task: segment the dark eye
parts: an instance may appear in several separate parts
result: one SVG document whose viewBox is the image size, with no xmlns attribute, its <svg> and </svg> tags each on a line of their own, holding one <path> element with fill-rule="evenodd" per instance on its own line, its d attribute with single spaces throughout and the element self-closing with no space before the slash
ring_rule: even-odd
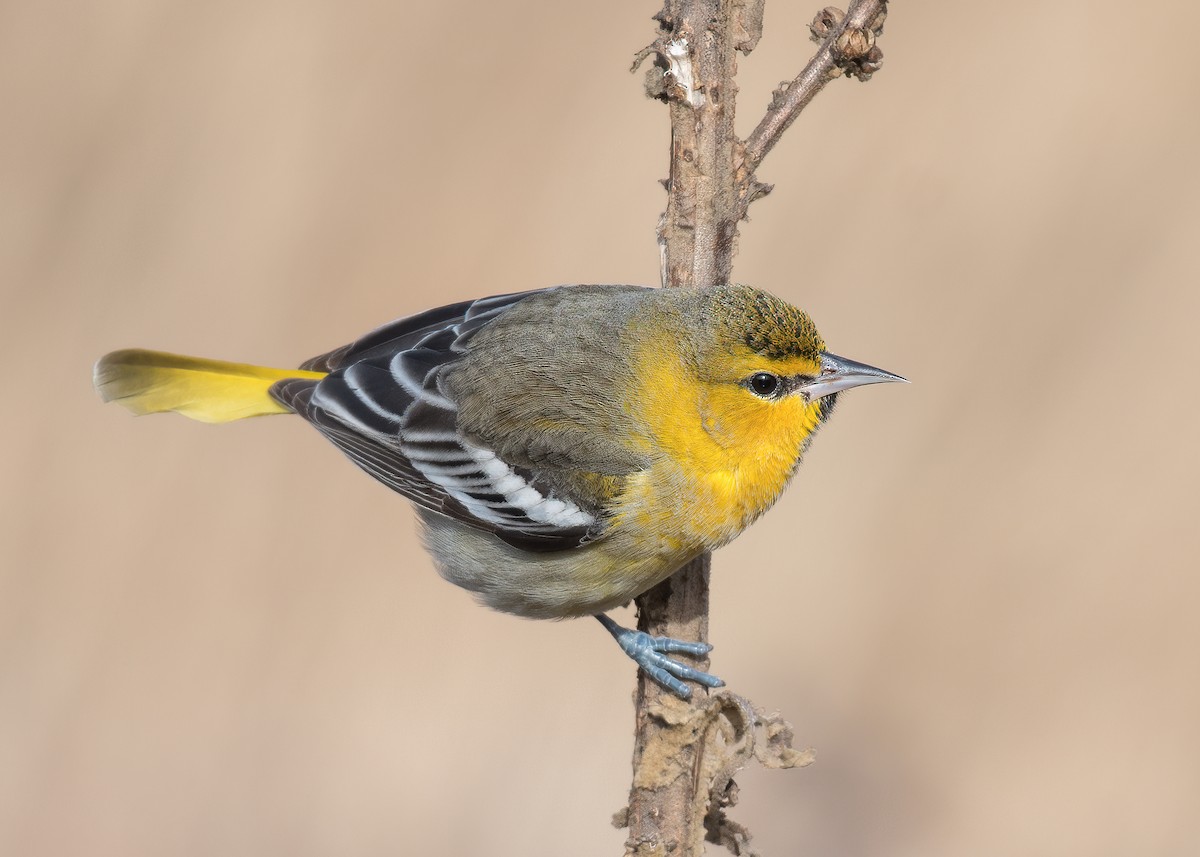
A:
<svg viewBox="0 0 1200 857">
<path fill-rule="evenodd" d="M 779 377 L 769 373 L 761 372 L 753 375 L 748 381 L 749 389 L 757 395 L 766 398 L 774 396 L 779 390 L 781 386 L 781 382 Z"/>
</svg>

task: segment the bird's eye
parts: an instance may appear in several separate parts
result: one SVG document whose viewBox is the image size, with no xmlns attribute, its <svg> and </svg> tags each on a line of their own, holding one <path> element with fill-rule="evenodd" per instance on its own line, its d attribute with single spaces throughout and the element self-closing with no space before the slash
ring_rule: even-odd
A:
<svg viewBox="0 0 1200 857">
<path fill-rule="evenodd" d="M 755 374 L 748 379 L 748 386 L 751 391 L 760 397 L 769 398 L 777 394 L 781 387 L 781 381 L 779 377 L 770 373 L 760 372 Z"/>
</svg>

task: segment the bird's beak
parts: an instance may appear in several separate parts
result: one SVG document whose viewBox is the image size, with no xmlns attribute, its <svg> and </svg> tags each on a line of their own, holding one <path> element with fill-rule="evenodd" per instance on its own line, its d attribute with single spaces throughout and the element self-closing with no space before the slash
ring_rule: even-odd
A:
<svg viewBox="0 0 1200 857">
<path fill-rule="evenodd" d="M 908 383 L 907 379 L 892 373 L 822 351 L 821 358 L 821 374 L 812 381 L 799 388 L 813 401 L 850 388 L 862 385 L 889 382 L 899 382 Z"/>
</svg>

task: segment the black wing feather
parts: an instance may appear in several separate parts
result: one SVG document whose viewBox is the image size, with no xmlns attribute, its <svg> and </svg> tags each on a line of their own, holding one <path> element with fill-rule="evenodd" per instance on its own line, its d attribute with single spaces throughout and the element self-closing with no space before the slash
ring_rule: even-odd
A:
<svg viewBox="0 0 1200 857">
<path fill-rule="evenodd" d="M 541 497 L 533 487 L 533 474 L 498 460 L 492 452 L 466 442 L 457 429 L 457 409 L 438 386 L 442 370 L 463 356 L 473 336 L 509 308 L 536 291 L 453 304 L 393 322 L 348 345 L 306 362 L 302 368 L 331 373 L 319 381 L 296 379 L 280 381 L 271 388 L 272 395 L 311 423 L 367 473 L 418 505 L 495 534 L 515 546 L 536 551 L 574 548 L 596 534 L 595 521 L 566 498 Z"/>
</svg>

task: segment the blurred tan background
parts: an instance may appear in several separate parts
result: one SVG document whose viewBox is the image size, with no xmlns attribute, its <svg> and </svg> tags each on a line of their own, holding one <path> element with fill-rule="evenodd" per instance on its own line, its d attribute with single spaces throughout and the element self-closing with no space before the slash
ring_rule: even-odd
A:
<svg viewBox="0 0 1200 857">
<path fill-rule="evenodd" d="M 26 2 L 0 2 L 0 341 L 6 373 L 0 471 L 0 853 L 8 855 L 616 855 L 625 836 L 607 824 L 628 789 L 633 670 L 595 622 L 535 623 L 492 614 L 437 577 L 417 546 L 407 504 L 364 476 L 299 420 L 267 419 L 220 427 L 102 407 L 90 386 L 90 363 L 110 349 L 131 345 L 290 365 L 398 316 L 450 300 L 576 281 L 654 283 L 667 147 L 667 111 L 644 98 L 629 61 L 652 38 L 655 4 L 278 2 Z M 1200 70 L 1189 47 L 1200 9 L 1181 0 L 1132 7 L 1114 2 L 895 3 L 884 39 L 885 69 L 869 84 L 839 81 L 818 99 L 759 171 L 776 189 L 746 223 L 735 274 L 809 309 L 834 351 L 909 375 L 914 384 L 849 393 L 780 506 L 714 562 L 713 667 L 735 690 L 788 715 L 819 760 L 803 772 L 745 772 L 738 818 L 766 855 L 1188 855 L 1200 853 L 1200 664 L 1196 320 L 1200 314 Z M 761 47 L 741 64 L 741 128 L 752 128 L 774 87 L 809 56 L 805 25 L 819 4 L 769 3 Z"/>
</svg>

